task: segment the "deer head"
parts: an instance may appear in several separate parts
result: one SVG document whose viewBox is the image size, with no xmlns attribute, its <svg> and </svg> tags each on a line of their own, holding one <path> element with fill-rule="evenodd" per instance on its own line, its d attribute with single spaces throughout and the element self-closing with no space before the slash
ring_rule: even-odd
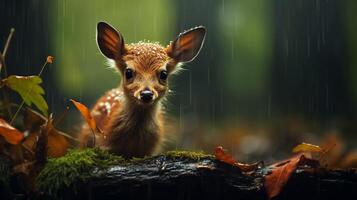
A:
<svg viewBox="0 0 357 200">
<path fill-rule="evenodd" d="M 190 29 L 178 35 L 177 38 L 166 47 L 161 46 L 157 43 L 149 43 L 141 42 L 130 44 L 125 44 L 122 34 L 110 25 L 104 22 L 100 22 L 97 26 L 97 40 L 98 46 L 103 55 L 109 59 L 114 60 L 115 64 L 121 75 L 121 86 L 127 99 L 138 105 L 144 106 L 153 105 L 165 96 L 168 86 L 168 79 L 176 70 L 178 64 L 192 61 L 198 54 L 203 44 L 206 32 L 205 27 L 201 26 Z"/>
</svg>

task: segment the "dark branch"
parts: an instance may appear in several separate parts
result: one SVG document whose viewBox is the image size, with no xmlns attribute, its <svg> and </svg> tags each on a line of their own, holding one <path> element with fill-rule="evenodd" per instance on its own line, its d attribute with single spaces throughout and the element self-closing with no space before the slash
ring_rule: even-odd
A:
<svg viewBox="0 0 357 200">
<path fill-rule="evenodd" d="M 216 160 L 210 156 L 199 159 L 195 159 L 182 157 L 172 157 L 164 155 L 140 161 L 133 164 L 113 166 L 106 170 L 100 170 L 96 172 L 94 176 L 84 183 L 78 183 L 77 192 L 67 190 L 64 194 L 66 199 L 70 198 L 83 199 L 216 199 L 267 199 L 264 187 L 264 176 L 268 171 L 265 169 L 260 169 L 250 175 L 242 174 L 239 169 L 223 163 Z M 304 168 L 300 168 L 294 173 L 281 193 L 276 199 L 311 199 L 315 200 L 320 199 L 357 199 L 357 174 L 355 170 L 328 170 L 320 168 L 316 169 L 309 167 Z"/>
</svg>

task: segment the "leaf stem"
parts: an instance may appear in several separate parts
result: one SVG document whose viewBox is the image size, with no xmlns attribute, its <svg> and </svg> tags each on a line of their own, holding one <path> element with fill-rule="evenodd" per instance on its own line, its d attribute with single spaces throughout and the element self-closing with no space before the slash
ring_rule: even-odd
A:
<svg viewBox="0 0 357 200">
<path fill-rule="evenodd" d="M 25 101 L 24 99 L 16 111 L 10 122 L 10 125 L 12 125 L 17 116 L 19 112 L 22 108 L 25 102 Z M 31 89 L 29 93 L 30 93 L 32 89 Z"/>
<path fill-rule="evenodd" d="M 40 71 L 38 75 L 40 77 L 41 76 L 44 69 L 48 63 L 47 59 L 44 64 L 42 66 Z"/>
<path fill-rule="evenodd" d="M 1 76 L 1 72 L 2 66 L 4 69 L 4 73 L 5 79 L 7 76 L 7 71 L 5 61 L 6 54 L 9 46 L 10 44 L 10 42 L 15 31 L 15 29 L 11 27 L 9 35 L 5 44 L 4 49 L 2 53 L 0 53 L 0 78 Z M 11 118 L 12 114 L 11 109 L 9 106 L 10 102 L 9 97 L 7 92 L 7 88 L 4 88 L 3 90 L 4 104 L 8 114 L 9 118 Z"/>
<path fill-rule="evenodd" d="M 63 120 L 65 116 L 68 112 L 69 108 L 69 107 L 68 105 L 65 109 L 54 123 L 54 127 L 55 127 Z"/>
<path fill-rule="evenodd" d="M 4 67 L 5 70 L 3 71 L 6 71 L 6 68 L 4 56 L 0 53 L 0 73 L 3 65 Z"/>
</svg>

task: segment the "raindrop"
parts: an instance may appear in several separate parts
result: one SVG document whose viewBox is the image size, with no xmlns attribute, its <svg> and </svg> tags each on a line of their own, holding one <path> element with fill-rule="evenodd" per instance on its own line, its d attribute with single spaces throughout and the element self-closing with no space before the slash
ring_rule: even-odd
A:
<svg viewBox="0 0 357 200">
<path fill-rule="evenodd" d="M 192 74 L 190 70 L 189 72 L 189 103 L 191 106 L 192 102 Z"/>
<path fill-rule="evenodd" d="M 270 118 L 271 114 L 271 95 L 269 95 L 268 99 L 267 112 L 267 113 Z"/>
<path fill-rule="evenodd" d="M 307 54 L 309 58 L 310 56 L 310 49 L 311 51 L 310 43 L 310 35 L 308 35 L 307 38 Z"/>
<path fill-rule="evenodd" d="M 326 85 L 326 109 L 328 109 L 329 105 L 329 88 L 327 83 Z"/>
</svg>

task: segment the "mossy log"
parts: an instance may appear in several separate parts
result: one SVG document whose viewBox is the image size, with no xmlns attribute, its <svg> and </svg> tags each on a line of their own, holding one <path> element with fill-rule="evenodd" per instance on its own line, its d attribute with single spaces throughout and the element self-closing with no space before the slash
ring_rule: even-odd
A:
<svg viewBox="0 0 357 200">
<path fill-rule="evenodd" d="M 46 199 L 62 198 L 67 199 L 216 199 L 268 199 L 264 187 L 264 177 L 269 170 L 262 168 L 250 174 L 244 174 L 237 168 L 216 160 L 213 156 L 190 152 L 170 152 L 155 157 L 126 161 L 120 158 L 96 150 L 94 154 L 88 153 L 96 158 L 89 160 L 86 153 L 82 153 L 75 163 L 78 152 L 73 152 L 65 157 L 70 157 L 74 155 L 73 163 L 69 163 L 64 159 L 59 162 L 51 161 L 37 180 L 40 197 Z M 355 170 L 338 170 L 314 169 L 307 167 L 300 167 L 294 173 L 283 190 L 275 199 L 324 199 L 357 199 L 357 174 Z M 66 164 L 73 165 L 71 170 L 64 172 Z M 80 163 L 88 158 L 87 163 Z M 109 158 L 110 162 L 102 162 Z"/>
</svg>

